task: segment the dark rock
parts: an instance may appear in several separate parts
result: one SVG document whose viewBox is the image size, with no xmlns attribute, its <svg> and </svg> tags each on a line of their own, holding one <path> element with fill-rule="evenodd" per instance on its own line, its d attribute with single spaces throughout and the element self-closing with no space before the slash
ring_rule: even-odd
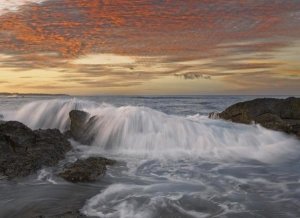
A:
<svg viewBox="0 0 300 218">
<path fill-rule="evenodd" d="M 72 135 L 71 130 L 67 130 L 69 131 L 66 131 L 62 134 L 68 139 L 72 138 Z"/>
<path fill-rule="evenodd" d="M 35 140 L 36 135 L 35 134 L 32 130 L 23 124 L 19 122 L 14 121 L 11 121 L 0 124 L 0 133 L 7 143 L 12 149 L 16 151 L 23 150 L 27 147 L 31 145 Z"/>
<path fill-rule="evenodd" d="M 70 129 L 70 133 L 73 138 L 77 141 L 83 144 L 89 145 L 93 142 L 96 134 L 96 130 L 94 127 L 97 120 L 96 116 L 92 117 L 89 113 L 82 111 L 76 110 L 72 110 L 69 114 L 71 122 Z"/>
<path fill-rule="evenodd" d="M 80 140 L 84 135 L 84 128 L 83 128 L 86 124 L 90 117 L 91 116 L 87 113 L 82 111 L 75 110 L 72 110 L 69 114 L 69 115 L 71 122 L 70 129 L 71 133 L 75 140 Z"/>
<path fill-rule="evenodd" d="M 9 178 L 20 177 L 27 176 L 39 170 L 44 166 L 55 166 L 60 160 L 64 158 L 66 152 L 70 150 L 71 146 L 67 139 L 56 129 L 40 130 L 33 131 L 23 124 L 15 121 L 11 121 L 0 124 L 0 174 Z"/>
<path fill-rule="evenodd" d="M 279 99 L 269 98 L 257 99 L 249 101 L 238 103 L 231 106 L 221 113 L 214 115 L 222 119 L 231 121 L 239 123 L 243 123 L 248 124 L 252 122 L 258 123 L 267 128 L 288 133 L 296 134 L 296 135 L 300 136 L 300 98 L 291 97 L 286 99 Z M 209 116 L 213 119 L 213 113 Z"/>
<path fill-rule="evenodd" d="M 91 182 L 96 180 L 98 176 L 104 175 L 106 171 L 106 165 L 111 165 L 115 164 L 115 161 L 100 157 L 91 157 L 87 159 L 78 160 L 75 162 L 71 164 L 61 173 L 58 175 L 60 176 L 66 180 L 74 183 L 79 182 Z"/>
</svg>

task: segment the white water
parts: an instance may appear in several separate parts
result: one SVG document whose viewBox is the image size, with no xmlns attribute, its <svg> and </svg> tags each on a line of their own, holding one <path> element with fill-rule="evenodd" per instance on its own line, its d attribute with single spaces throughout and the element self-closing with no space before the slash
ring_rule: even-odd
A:
<svg viewBox="0 0 300 218">
<path fill-rule="evenodd" d="M 68 115 L 71 110 L 76 109 L 83 110 L 90 113 L 93 116 L 97 116 L 97 121 L 93 131 L 97 133 L 92 149 L 89 151 L 92 153 L 98 152 L 99 153 L 107 152 L 115 154 L 142 156 L 153 158 L 200 158 L 222 160 L 229 160 L 252 159 L 264 162 L 269 162 L 293 158 L 298 155 L 298 141 L 292 137 L 278 132 L 268 130 L 257 125 L 251 126 L 226 122 L 219 120 L 211 120 L 203 116 L 184 117 L 168 115 L 158 111 L 145 107 L 126 106 L 120 107 L 116 107 L 106 104 L 99 105 L 95 103 L 86 101 L 80 101 L 74 100 L 55 100 L 35 102 L 26 105 L 17 111 L 5 114 L 6 120 L 17 120 L 26 124 L 33 129 L 42 128 L 57 128 L 63 131 L 67 130 L 69 125 L 69 120 Z"/>
<path fill-rule="evenodd" d="M 69 112 L 75 109 L 88 111 L 92 108 L 97 108 L 98 104 L 92 102 L 86 101 L 81 101 L 74 99 L 70 100 L 54 100 L 36 101 L 26 104 L 16 111 L 12 111 L 2 112 L 6 120 L 15 120 L 23 123 L 33 129 L 39 129 L 56 128 L 62 131 L 68 130 L 69 124 Z"/>
<path fill-rule="evenodd" d="M 219 120 L 211 120 L 204 116 L 181 116 L 169 115 L 147 107 L 127 106 L 116 107 L 111 105 L 73 99 L 74 100 L 55 100 L 39 101 L 27 104 L 16 111 L 3 113 L 6 120 L 18 120 L 35 129 L 40 128 L 58 128 L 62 131 L 67 130 L 69 125 L 68 112 L 74 109 L 83 110 L 98 118 L 94 130 L 97 134 L 92 146 L 74 145 L 82 157 L 98 155 L 102 155 L 117 159 L 120 165 L 109 169 L 105 178 L 113 184 L 86 202 L 81 211 L 86 215 L 102 217 L 142 218 L 159 217 L 229 217 L 234 215 L 252 217 L 281 217 L 280 213 L 288 207 L 292 207 L 291 217 L 299 212 L 297 208 L 292 206 L 300 203 L 296 196 L 300 194 L 300 178 L 297 172 L 288 170 L 294 166 L 298 168 L 297 161 L 293 160 L 299 158 L 299 141 L 293 137 L 282 133 L 268 130 L 257 125 L 248 125 L 236 124 Z M 47 171 L 42 171 L 39 176 L 39 180 L 60 185 Z M 284 166 L 291 161 L 295 161 L 291 165 Z M 283 217 L 289 217 L 286 212 Z"/>
</svg>

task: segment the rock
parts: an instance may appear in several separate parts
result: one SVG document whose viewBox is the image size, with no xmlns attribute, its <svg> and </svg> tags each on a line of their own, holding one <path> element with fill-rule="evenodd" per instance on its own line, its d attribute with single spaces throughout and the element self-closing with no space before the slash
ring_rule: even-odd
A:
<svg viewBox="0 0 300 218">
<path fill-rule="evenodd" d="M 84 128 L 87 122 L 90 117 L 91 116 L 87 113 L 82 111 L 75 110 L 73 110 L 69 113 L 70 121 L 71 119 L 70 131 L 75 140 L 79 140 L 84 137 Z"/>
<path fill-rule="evenodd" d="M 238 103 L 231 106 L 221 113 L 217 114 L 221 119 L 228 120 L 239 123 L 243 123 L 248 124 L 252 122 L 258 123 L 266 128 L 293 134 L 300 136 L 300 98 L 291 97 L 286 99 L 279 99 L 269 98 L 257 99 L 249 101 Z M 209 117 L 213 118 L 212 115 Z"/>
<path fill-rule="evenodd" d="M 61 173 L 58 175 L 60 176 L 66 180 L 70 182 L 76 183 L 77 182 L 91 182 L 96 180 L 98 176 L 103 175 L 105 174 L 106 170 L 106 165 L 111 165 L 115 164 L 115 161 L 100 157 L 91 157 L 87 159 L 78 160 L 75 162 L 71 164 Z"/>
<path fill-rule="evenodd" d="M 70 130 L 68 130 L 64 132 L 63 135 L 68 139 L 72 138 L 72 134 Z"/>
<path fill-rule="evenodd" d="M 40 130 L 33 131 L 23 124 L 15 121 L 11 121 L 0 124 L 0 174 L 9 178 L 22 177 L 27 176 L 39 170 L 44 166 L 55 166 L 59 161 L 65 157 L 65 153 L 71 149 L 71 146 L 68 140 L 56 129 Z"/>
<path fill-rule="evenodd" d="M 90 145 L 94 140 L 96 134 L 96 130 L 94 127 L 97 120 L 96 116 L 92 117 L 89 113 L 82 111 L 77 110 L 73 110 L 69 113 L 70 121 L 71 119 L 70 131 L 70 135 L 77 141 L 83 144 Z"/>
<path fill-rule="evenodd" d="M 34 143 L 36 135 L 35 134 L 32 130 L 23 124 L 15 121 L 8 121 L 10 122 L 5 122 L 1 124 L 0 125 L 0 137 L 2 134 L 2 139 L 3 137 L 5 138 L 1 141 L 6 143 L 6 145 L 10 145 L 9 146 L 14 152 L 26 149 L 26 147 L 27 147 L 33 143 Z M 9 148 L 3 145 L 2 147 L 1 145 L 0 151 L 4 148 Z"/>
</svg>

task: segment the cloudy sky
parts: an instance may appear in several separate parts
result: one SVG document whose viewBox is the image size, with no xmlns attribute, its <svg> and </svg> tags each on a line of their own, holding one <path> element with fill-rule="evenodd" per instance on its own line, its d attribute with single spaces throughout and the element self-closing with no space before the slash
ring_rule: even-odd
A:
<svg viewBox="0 0 300 218">
<path fill-rule="evenodd" d="M 300 0 L 95 0 L 0 0 L 0 92 L 20 92 L 86 94 L 252 94 L 286 94 L 291 95 L 300 94 Z"/>
</svg>

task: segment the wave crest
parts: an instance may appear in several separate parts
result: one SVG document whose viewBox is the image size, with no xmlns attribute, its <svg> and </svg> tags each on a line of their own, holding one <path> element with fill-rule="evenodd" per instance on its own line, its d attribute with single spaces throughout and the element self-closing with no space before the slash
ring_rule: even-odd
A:
<svg viewBox="0 0 300 218">
<path fill-rule="evenodd" d="M 166 157 L 176 158 L 180 157 L 218 159 L 218 160 L 245 159 L 253 159 L 265 162 L 276 160 L 282 158 L 293 158 L 299 154 L 298 149 L 299 143 L 294 137 L 266 129 L 257 125 L 252 126 L 227 122 L 219 120 L 211 120 L 203 116 L 185 117 L 170 115 L 145 107 L 128 106 L 116 107 L 110 105 L 73 99 L 71 100 L 53 100 L 34 102 L 26 105 L 6 119 L 13 118 L 26 124 L 32 128 L 57 128 L 63 131 L 69 128 L 69 112 L 74 109 L 83 110 L 88 112 L 93 116 L 97 116 L 97 121 L 92 131 L 97 133 L 90 152 L 121 154 L 155 158 Z"/>
</svg>

